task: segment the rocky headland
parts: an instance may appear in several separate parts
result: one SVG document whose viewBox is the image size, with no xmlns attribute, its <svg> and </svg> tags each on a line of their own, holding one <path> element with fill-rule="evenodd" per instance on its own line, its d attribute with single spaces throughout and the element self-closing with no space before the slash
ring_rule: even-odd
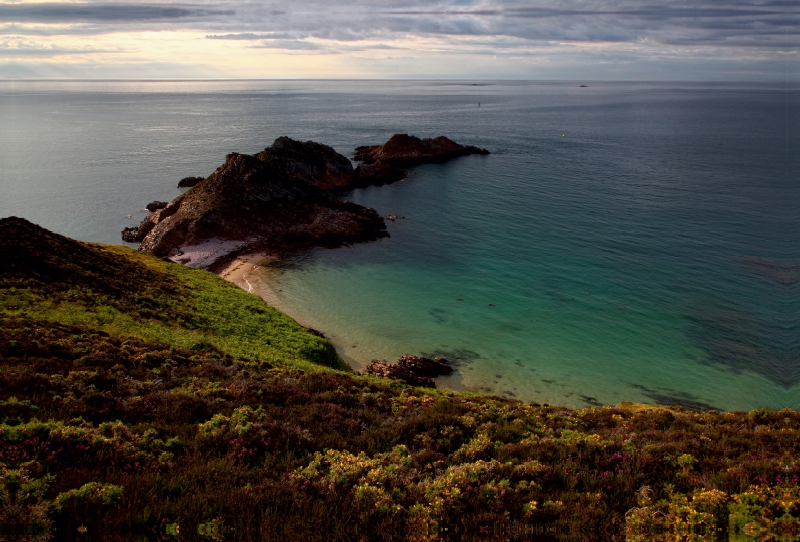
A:
<svg viewBox="0 0 800 542">
<path fill-rule="evenodd" d="M 239 254 L 256 252 L 283 253 L 314 246 L 335 247 L 387 237 L 385 220 L 374 210 L 335 197 L 353 188 L 396 182 L 407 175 L 402 167 L 428 162 L 438 162 L 469 154 L 489 154 L 486 150 L 457 144 L 444 137 L 423 139 L 398 133 L 383 145 L 356 149 L 356 159 L 365 162 L 354 169 L 351 161 L 328 146 L 310 141 L 302 142 L 281 136 L 269 147 L 253 156 L 235 153 L 228 154 L 224 164 L 207 178 L 189 177 L 182 179 L 178 186 L 191 188 L 168 203 L 155 201 L 146 207 L 151 213 L 139 226 L 123 229 L 122 240 L 138 244 L 141 250 L 195 267 L 216 268 Z"/>
<path fill-rule="evenodd" d="M 124 230 L 122 236 L 126 242 L 140 242 L 140 249 L 161 256 L 180 257 L 182 247 L 194 246 L 211 241 L 221 241 L 221 257 L 235 251 L 269 250 L 283 251 L 312 246 L 338 247 L 344 244 L 373 240 L 387 236 L 383 219 L 373 210 L 339 199 L 295 174 L 292 165 L 273 160 L 265 161 L 253 156 L 232 153 L 214 173 L 146 218 L 139 227 Z M 214 261 L 207 261 L 205 267 L 213 265 Z"/>
</svg>

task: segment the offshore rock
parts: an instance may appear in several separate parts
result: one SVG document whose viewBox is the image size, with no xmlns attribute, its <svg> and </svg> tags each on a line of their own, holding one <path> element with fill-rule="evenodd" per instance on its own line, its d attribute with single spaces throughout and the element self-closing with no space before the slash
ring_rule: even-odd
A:
<svg viewBox="0 0 800 542">
<path fill-rule="evenodd" d="M 367 164 L 382 164 L 397 168 L 406 167 L 424 163 L 441 162 L 472 154 L 491 154 L 487 150 L 473 146 L 464 146 L 456 143 L 444 136 L 423 139 L 407 134 L 394 134 L 386 144 L 375 146 L 364 146 L 356 148 L 355 160 L 362 161 Z"/>
<path fill-rule="evenodd" d="M 188 187 L 189 188 L 193 187 L 205 179 L 202 177 L 186 177 L 181 179 L 178 184 L 178 188 L 184 188 Z"/>
<path fill-rule="evenodd" d="M 155 201 L 154 201 L 150 203 L 145 207 L 148 211 L 153 212 L 164 208 L 167 206 L 167 202 Z"/>
<path fill-rule="evenodd" d="M 286 138 L 279 138 L 275 145 L 257 157 L 235 153 L 229 154 L 225 163 L 206 179 L 145 219 L 139 227 L 123 232 L 123 238 L 141 240 L 140 249 L 161 256 L 176 255 L 181 247 L 195 245 L 212 239 L 247 242 L 237 247 L 238 253 L 254 250 L 288 251 L 311 246 L 335 247 L 356 242 L 369 241 L 388 236 L 383 219 L 374 210 L 338 199 L 318 186 L 329 184 L 336 178 L 334 166 L 325 172 L 327 181 L 312 184 L 308 180 L 314 167 L 328 164 L 324 159 L 310 166 L 297 159 L 301 149 L 320 151 L 320 146 L 304 144 L 298 149 Z M 278 156 L 285 152 L 286 160 Z"/>
<path fill-rule="evenodd" d="M 254 156 L 259 159 L 284 171 L 287 175 L 291 175 L 301 179 L 325 191 L 334 192 L 340 192 L 353 188 L 354 170 L 351 162 L 344 156 L 338 153 L 331 147 L 311 141 L 301 142 L 284 136 L 276 139 L 272 146 Z"/>
</svg>

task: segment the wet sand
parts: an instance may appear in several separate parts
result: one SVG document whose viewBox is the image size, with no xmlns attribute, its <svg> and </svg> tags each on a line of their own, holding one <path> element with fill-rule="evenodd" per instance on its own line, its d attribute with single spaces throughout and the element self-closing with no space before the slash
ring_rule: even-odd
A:
<svg viewBox="0 0 800 542">
<path fill-rule="evenodd" d="M 253 253 L 236 257 L 233 261 L 218 273 L 220 277 L 238 286 L 244 290 L 250 293 L 258 294 L 248 280 L 249 274 L 256 270 L 263 265 L 267 264 L 275 260 L 276 256 L 270 255 L 266 253 Z"/>
</svg>

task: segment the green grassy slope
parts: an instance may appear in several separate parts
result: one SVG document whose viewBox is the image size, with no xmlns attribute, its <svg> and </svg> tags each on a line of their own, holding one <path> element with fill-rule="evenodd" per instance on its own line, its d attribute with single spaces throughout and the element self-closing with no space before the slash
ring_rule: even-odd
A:
<svg viewBox="0 0 800 542">
<path fill-rule="evenodd" d="M 549 406 L 535 407 L 507 399 L 416 388 L 334 369 L 340 362 L 327 342 L 305 332 L 290 319 L 211 274 L 185 268 L 121 248 L 76 243 L 21 222 L 0 221 L 0 397 L 0 540 L 69 540 L 577 540 L 800 540 L 800 490 L 798 486 L 800 413 L 790 410 L 722 413 L 628 404 L 575 411 Z"/>
<path fill-rule="evenodd" d="M 328 341 L 310 334 L 289 317 L 267 305 L 259 298 L 245 292 L 208 272 L 184 267 L 126 247 L 82 243 L 65 238 L 19 220 L 4 219 L 0 226 L 0 241 L 4 258 L 12 263 L 0 276 L 0 310 L 9 315 L 26 315 L 32 318 L 100 329 L 110 333 L 134 337 L 151 342 L 195 349 L 212 346 L 235 357 L 269 362 L 277 365 L 312 370 L 319 365 L 344 370 L 348 369 Z"/>
</svg>

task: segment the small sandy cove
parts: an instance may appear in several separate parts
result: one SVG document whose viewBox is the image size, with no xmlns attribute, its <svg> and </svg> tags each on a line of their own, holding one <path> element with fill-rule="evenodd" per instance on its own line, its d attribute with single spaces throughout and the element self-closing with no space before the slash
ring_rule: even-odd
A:
<svg viewBox="0 0 800 542">
<path fill-rule="evenodd" d="M 276 258 L 265 253 L 253 253 L 236 257 L 234 260 L 218 273 L 220 277 L 238 286 L 247 292 L 254 293 L 252 285 L 248 281 L 248 275 L 263 265 Z"/>
</svg>

